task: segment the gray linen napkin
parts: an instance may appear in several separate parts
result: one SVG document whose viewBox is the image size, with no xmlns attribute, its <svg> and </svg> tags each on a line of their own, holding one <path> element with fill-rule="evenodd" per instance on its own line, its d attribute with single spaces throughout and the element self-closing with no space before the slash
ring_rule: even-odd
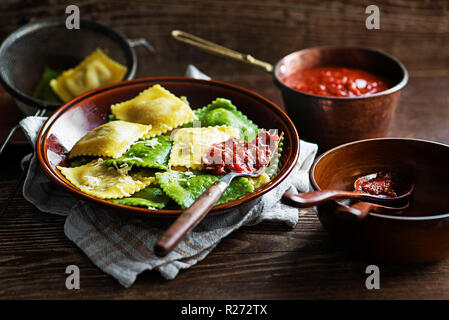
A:
<svg viewBox="0 0 449 320">
<path fill-rule="evenodd" d="M 317 145 L 300 141 L 300 158 L 291 174 L 276 188 L 260 198 L 254 206 L 246 205 L 224 215 L 207 217 L 179 244 L 177 248 L 164 258 L 157 257 L 152 250 L 157 238 L 169 225 L 171 221 L 160 221 L 111 213 L 106 209 L 77 198 L 53 184 L 41 170 L 35 156 L 29 155 L 23 161 L 31 160 L 23 188 L 23 196 L 41 211 L 67 216 L 64 228 L 65 235 L 77 245 L 90 259 L 98 267 L 115 278 L 125 287 L 129 287 L 135 282 L 137 275 L 146 270 L 158 270 L 165 279 L 174 279 L 181 269 L 188 268 L 205 258 L 223 238 L 242 226 L 254 225 L 264 220 L 278 221 L 283 222 L 293 228 L 298 223 L 298 210 L 280 203 L 281 196 L 287 190 L 295 192 L 305 192 L 311 189 L 308 173 L 317 152 Z M 33 147 L 39 131 L 46 119 L 45 117 L 28 117 L 19 122 Z M 187 75 L 202 78 L 207 77 L 193 66 L 189 66 Z"/>
</svg>

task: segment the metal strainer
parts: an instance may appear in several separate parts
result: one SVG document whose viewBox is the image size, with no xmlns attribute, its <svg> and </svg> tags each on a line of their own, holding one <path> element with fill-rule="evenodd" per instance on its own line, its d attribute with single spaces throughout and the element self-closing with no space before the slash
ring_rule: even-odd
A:
<svg viewBox="0 0 449 320">
<path fill-rule="evenodd" d="M 0 47 L 0 80 L 4 87 L 14 98 L 19 108 L 27 115 L 43 115 L 47 110 L 51 111 L 57 109 L 61 104 L 41 100 L 33 98 L 32 94 L 38 83 L 43 71 L 46 66 L 56 70 L 65 70 L 74 66 L 99 47 L 113 59 L 129 68 L 123 80 L 128 80 L 134 77 L 137 65 L 136 56 L 133 47 L 137 45 L 143 45 L 150 53 L 154 53 L 154 49 L 145 39 L 129 40 L 123 37 L 107 26 L 90 20 L 80 19 L 80 29 L 68 30 L 65 25 L 66 17 L 58 17 L 34 21 L 20 28 L 8 36 Z M 6 144 L 18 126 L 16 126 L 10 133 L 0 148 L 0 155 Z"/>
</svg>

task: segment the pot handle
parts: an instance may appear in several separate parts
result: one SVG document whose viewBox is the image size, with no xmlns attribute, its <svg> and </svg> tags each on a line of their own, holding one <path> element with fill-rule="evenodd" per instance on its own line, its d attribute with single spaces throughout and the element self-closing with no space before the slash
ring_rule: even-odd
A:
<svg viewBox="0 0 449 320">
<path fill-rule="evenodd" d="M 267 62 L 259 60 L 248 54 L 244 54 L 209 41 L 180 30 L 172 30 L 171 33 L 172 37 L 181 42 L 183 42 L 199 48 L 205 51 L 223 56 L 237 60 L 264 68 L 268 72 L 273 72 L 273 65 Z"/>
<path fill-rule="evenodd" d="M 139 39 L 128 39 L 128 41 L 129 45 L 133 48 L 137 46 L 143 46 L 150 54 L 154 55 L 155 53 L 155 49 L 149 44 L 147 40 L 142 38 L 137 38 Z"/>
</svg>

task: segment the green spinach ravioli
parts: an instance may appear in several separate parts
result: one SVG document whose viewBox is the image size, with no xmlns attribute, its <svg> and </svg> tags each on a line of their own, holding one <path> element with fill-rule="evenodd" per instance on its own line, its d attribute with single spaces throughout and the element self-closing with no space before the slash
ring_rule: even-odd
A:
<svg viewBox="0 0 449 320">
<path fill-rule="evenodd" d="M 195 111 L 194 112 L 201 124 L 201 127 L 205 127 L 220 126 L 224 125 L 236 128 L 240 131 L 240 136 L 239 138 L 248 142 L 254 139 L 260 130 L 260 128 L 239 111 L 236 106 L 232 104 L 230 100 L 222 98 L 217 98 L 208 105 Z"/>
<path fill-rule="evenodd" d="M 129 197 L 120 199 L 111 200 L 112 202 L 120 204 L 132 206 L 145 207 L 151 209 L 161 209 L 165 207 L 170 200 L 170 199 L 159 186 L 150 186 L 136 193 Z"/>
<path fill-rule="evenodd" d="M 222 177 L 218 176 L 199 172 L 186 171 L 188 172 L 172 171 L 165 172 L 160 172 L 156 173 L 156 177 L 157 181 L 166 194 L 171 198 L 183 209 L 187 208 L 211 185 Z M 254 191 L 254 186 L 246 177 L 239 177 L 234 179 L 216 204 L 217 205 L 234 200 Z"/>
<path fill-rule="evenodd" d="M 172 143 L 169 136 L 159 136 L 156 137 L 139 141 L 133 144 L 127 152 L 119 158 L 114 159 L 112 158 L 105 161 L 107 165 L 120 165 L 124 164 L 133 165 L 140 167 L 151 168 L 166 170 L 168 169 L 168 164 Z"/>
<path fill-rule="evenodd" d="M 134 142 L 122 153 L 113 157 L 105 155 L 91 156 L 84 155 L 71 158 L 68 168 L 59 168 L 67 176 L 75 174 L 83 180 L 84 186 L 79 186 L 73 182 L 76 188 L 88 190 L 90 195 L 95 194 L 95 189 L 101 188 L 104 179 L 115 179 L 117 185 L 126 180 L 130 186 L 122 192 L 116 188 L 114 197 L 109 196 L 106 191 L 100 194 L 102 199 L 108 199 L 112 202 L 124 205 L 141 207 L 151 209 L 186 209 L 211 185 L 222 177 L 200 169 L 192 169 L 174 164 L 169 159 L 174 156 L 172 151 L 176 129 L 196 127 L 195 121 L 199 121 L 202 127 L 233 128 L 237 137 L 247 142 L 253 140 L 261 129 L 235 106 L 229 99 L 217 98 L 206 106 L 195 110 L 190 110 L 190 106 L 187 102 L 183 106 L 188 117 L 177 119 L 180 125 L 164 133 L 150 138 L 137 136 L 133 138 Z M 232 201 L 253 192 L 270 181 L 277 172 L 282 148 L 282 138 L 281 138 L 276 158 L 265 171 L 263 178 L 256 179 L 247 177 L 239 177 L 233 180 L 216 205 Z M 161 118 L 168 119 L 167 123 L 149 124 L 159 128 L 172 127 L 172 122 L 169 115 L 163 115 L 165 99 L 159 98 L 151 101 L 145 101 L 150 107 L 147 111 L 144 103 L 137 108 L 143 112 L 152 112 L 157 109 Z M 192 138 L 193 141 L 182 146 L 188 154 L 200 150 L 199 146 L 202 142 Z M 131 185 L 140 181 L 145 181 L 139 188 Z M 107 121 L 116 121 L 115 116 L 109 116 Z M 96 172 L 101 172 L 102 176 L 91 176 Z M 94 138 L 100 141 L 104 140 L 104 136 Z M 121 139 L 117 135 L 110 139 Z M 133 117 L 140 118 L 135 113 Z M 137 190 L 132 193 L 127 190 Z M 99 151 L 103 146 L 98 146 Z"/>
</svg>

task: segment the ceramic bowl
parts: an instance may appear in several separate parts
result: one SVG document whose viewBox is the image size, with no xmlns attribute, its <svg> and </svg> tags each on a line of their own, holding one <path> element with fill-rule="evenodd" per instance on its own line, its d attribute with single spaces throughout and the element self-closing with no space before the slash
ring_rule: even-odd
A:
<svg viewBox="0 0 449 320">
<path fill-rule="evenodd" d="M 65 104 L 54 113 L 46 122 L 41 130 L 36 143 L 36 151 L 39 162 L 45 173 L 60 187 L 92 203 L 103 205 L 121 212 L 138 214 L 150 217 L 177 217 L 182 210 L 153 210 L 117 204 L 90 196 L 80 191 L 65 178 L 56 167 L 60 165 L 66 165 L 67 155 L 75 143 L 90 130 L 106 122 L 112 104 L 127 100 L 132 98 L 145 89 L 155 84 L 159 84 L 178 96 L 186 96 L 193 109 L 206 105 L 218 97 L 228 98 L 246 115 L 261 127 L 268 129 L 274 128 L 284 132 L 284 141 L 279 172 L 268 184 L 252 193 L 236 200 L 216 206 L 211 210 L 211 214 L 223 213 L 241 206 L 250 206 L 260 197 L 280 184 L 292 170 L 298 159 L 300 146 L 297 132 L 291 120 L 278 106 L 252 91 L 224 82 L 199 80 L 180 77 L 157 77 L 131 80 L 118 83 L 91 91 Z"/>
<path fill-rule="evenodd" d="M 400 263 L 420 263 L 437 261 L 449 255 L 449 145 L 429 141 L 400 138 L 384 138 L 363 140 L 346 144 L 328 151 L 317 158 L 310 171 L 310 178 L 315 190 L 330 188 L 352 190 L 352 184 L 357 177 L 379 171 L 393 171 L 408 175 L 412 179 L 415 186 L 410 202 L 410 207 L 400 215 L 390 215 L 371 212 L 363 221 L 346 220 L 344 215 L 338 213 L 337 209 L 341 202 L 331 201 L 317 207 L 318 216 L 325 229 L 339 242 L 363 256 L 389 262 Z"/>
</svg>

